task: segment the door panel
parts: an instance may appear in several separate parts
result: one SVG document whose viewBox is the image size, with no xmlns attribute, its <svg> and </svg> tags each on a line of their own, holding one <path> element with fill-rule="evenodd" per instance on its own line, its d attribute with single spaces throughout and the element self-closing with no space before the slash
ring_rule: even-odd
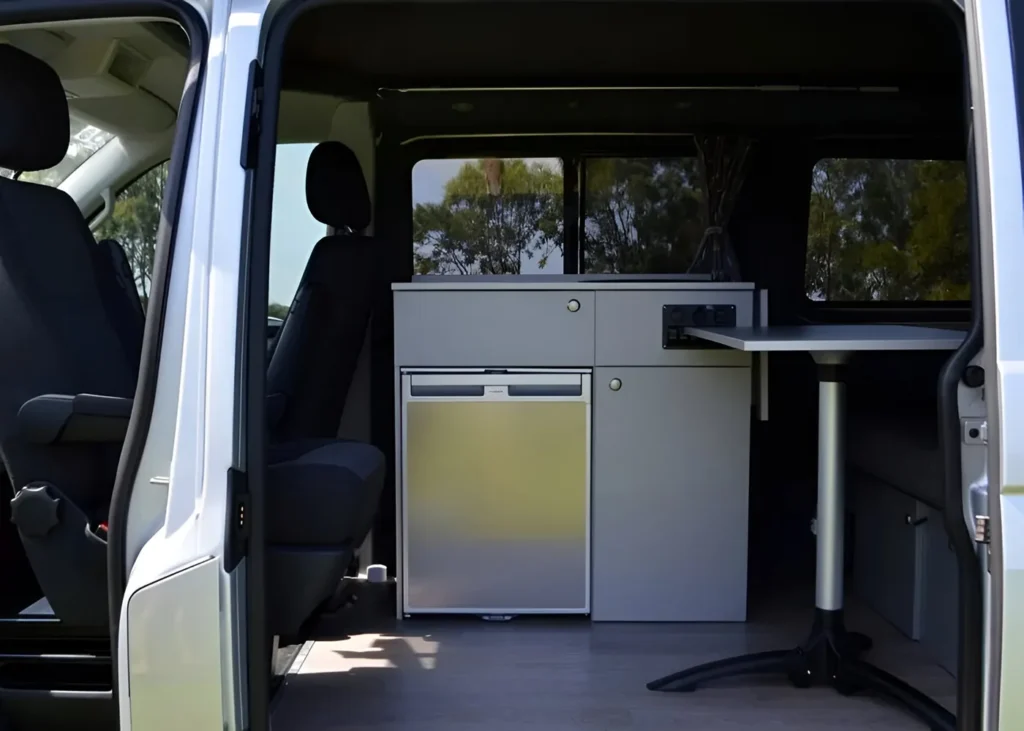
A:
<svg viewBox="0 0 1024 731">
<path fill-rule="evenodd" d="M 625 368 L 605 367 L 594 370 L 594 459 L 592 505 L 592 617 L 598 621 L 744 621 L 746 617 L 748 500 L 751 368 L 715 368 L 685 367 Z"/>
</svg>

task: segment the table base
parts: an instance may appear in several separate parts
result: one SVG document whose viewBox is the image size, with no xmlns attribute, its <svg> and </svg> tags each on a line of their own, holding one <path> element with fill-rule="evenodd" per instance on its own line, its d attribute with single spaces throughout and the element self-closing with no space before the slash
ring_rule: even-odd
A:
<svg viewBox="0 0 1024 731">
<path fill-rule="evenodd" d="M 819 685 L 830 686 L 842 695 L 851 695 L 863 691 L 873 692 L 892 701 L 927 725 L 931 731 L 956 731 L 956 717 L 927 696 L 896 677 L 860 659 L 861 655 L 871 649 L 872 642 L 866 635 L 845 630 L 842 610 L 817 610 L 810 635 L 804 643 L 794 649 L 754 653 L 706 663 L 664 677 L 646 684 L 649 690 L 668 692 L 692 692 L 700 685 L 728 677 L 776 673 L 785 675 L 794 686 L 804 688 Z"/>
</svg>

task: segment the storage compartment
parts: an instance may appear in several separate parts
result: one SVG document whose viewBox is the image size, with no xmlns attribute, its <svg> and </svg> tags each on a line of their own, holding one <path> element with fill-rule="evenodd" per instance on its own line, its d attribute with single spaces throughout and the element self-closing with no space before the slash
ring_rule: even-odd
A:
<svg viewBox="0 0 1024 731">
<path fill-rule="evenodd" d="M 926 553 L 924 571 L 920 642 L 941 667 L 953 675 L 957 676 L 958 630 L 959 625 L 958 578 L 957 561 L 944 527 L 942 514 L 932 509 L 927 509 L 928 520 L 923 527 L 924 546 Z"/>
<path fill-rule="evenodd" d="M 867 474 L 854 472 L 850 478 L 856 521 L 854 575 L 854 590 L 862 600 L 911 639 L 921 639 L 921 620 L 926 548 L 925 527 L 935 519 L 928 508 L 913 498 Z"/>
<path fill-rule="evenodd" d="M 611 367 L 595 369 L 593 532 L 593 619 L 603 621 L 744 621 L 747 613 L 747 545 L 751 375 L 749 368 L 633 368 Z"/>
<path fill-rule="evenodd" d="M 395 364 L 404 367 L 500 366 L 505 367 L 578 367 L 592 364 L 594 356 L 594 292 L 584 290 L 545 291 L 512 289 L 479 291 L 447 291 L 440 287 L 428 286 L 410 290 L 399 290 L 394 293 L 395 313 Z"/>
<path fill-rule="evenodd" d="M 590 423 L 591 375 L 578 372 L 448 373 L 406 373 L 402 375 L 402 422 L 403 610 L 407 613 L 423 612 L 497 614 L 540 613 L 587 613 L 590 605 Z"/>
</svg>

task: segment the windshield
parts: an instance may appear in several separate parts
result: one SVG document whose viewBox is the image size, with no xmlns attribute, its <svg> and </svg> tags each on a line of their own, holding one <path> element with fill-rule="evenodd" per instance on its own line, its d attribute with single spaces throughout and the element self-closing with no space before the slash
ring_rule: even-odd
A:
<svg viewBox="0 0 1024 731">
<path fill-rule="evenodd" d="M 70 139 L 68 149 L 62 161 L 52 168 L 41 171 L 26 171 L 19 174 L 17 179 L 57 187 L 74 171 L 108 142 L 114 138 L 114 134 L 72 117 L 70 121 Z M 20 171 L 0 170 L 3 177 L 12 177 Z"/>
</svg>

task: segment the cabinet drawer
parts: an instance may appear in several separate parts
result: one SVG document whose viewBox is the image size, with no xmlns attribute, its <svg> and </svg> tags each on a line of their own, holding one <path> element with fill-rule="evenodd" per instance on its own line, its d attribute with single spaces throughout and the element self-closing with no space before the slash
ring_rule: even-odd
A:
<svg viewBox="0 0 1024 731">
<path fill-rule="evenodd" d="M 395 365 L 418 367 L 428 366 L 531 367 L 584 366 L 594 364 L 594 293 L 586 291 L 398 291 L 395 295 Z"/>
<path fill-rule="evenodd" d="M 596 366 L 741 366 L 751 363 L 750 354 L 723 348 L 664 349 L 662 338 L 662 311 L 665 305 L 734 305 L 736 309 L 736 326 L 752 326 L 754 292 L 750 290 L 726 290 L 722 291 L 692 290 L 665 291 L 652 290 L 648 291 L 600 291 L 596 293 Z"/>
</svg>

